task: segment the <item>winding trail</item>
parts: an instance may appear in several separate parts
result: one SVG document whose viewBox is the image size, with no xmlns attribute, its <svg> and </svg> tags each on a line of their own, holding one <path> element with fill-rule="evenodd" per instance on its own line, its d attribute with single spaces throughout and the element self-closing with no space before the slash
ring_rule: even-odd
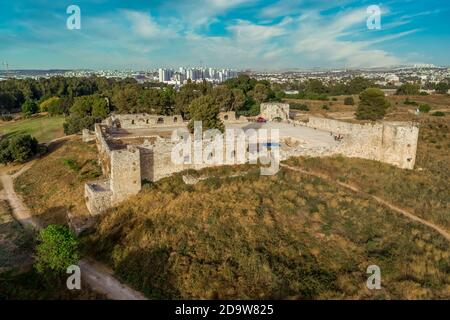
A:
<svg viewBox="0 0 450 320">
<path fill-rule="evenodd" d="M 81 275 L 83 279 L 93 290 L 103 294 L 110 299 L 115 300 L 146 300 L 145 296 L 114 278 L 113 271 L 106 266 L 92 259 L 83 259 L 78 263 L 81 270 Z M 35 161 L 31 161 L 20 168 L 21 169 L 12 175 L 7 172 L 7 168 L 0 168 L 0 180 L 4 188 L 0 193 L 4 199 L 8 201 L 12 209 L 14 218 L 26 228 L 31 228 L 37 231 L 43 227 L 38 220 L 32 215 L 30 210 L 23 201 L 21 197 L 15 192 L 13 180 L 29 169 Z M 57 141 L 63 140 L 60 137 Z"/>
<path fill-rule="evenodd" d="M 411 220 L 433 229 L 441 235 L 448 241 L 450 241 L 450 233 L 433 223 L 423 219 L 417 216 L 406 210 L 394 205 L 387 201 L 381 198 L 374 195 L 367 194 L 357 187 L 353 185 L 338 181 L 328 176 L 321 173 L 309 171 L 302 169 L 303 168 L 288 166 L 290 165 L 280 163 L 280 167 L 293 171 L 302 173 L 303 174 L 320 178 L 350 190 L 356 193 L 363 194 L 370 197 L 380 204 L 406 217 Z"/>
</svg>

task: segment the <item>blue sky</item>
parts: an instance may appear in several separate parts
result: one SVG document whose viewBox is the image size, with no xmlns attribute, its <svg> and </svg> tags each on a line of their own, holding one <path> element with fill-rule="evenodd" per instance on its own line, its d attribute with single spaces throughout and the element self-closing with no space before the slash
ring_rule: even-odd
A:
<svg viewBox="0 0 450 320">
<path fill-rule="evenodd" d="M 438 65 L 450 65 L 450 0 L 387 0 L 383 2 L 372 1 L 328 0 L 117 0 L 64 1 L 56 0 L 0 0 L 0 62 L 7 61 L 13 69 L 80 68 L 103 69 L 149 69 L 157 67 L 194 66 L 198 65 L 269 70 L 296 68 L 372 67 L 419 63 L 432 63 Z M 366 25 L 368 15 L 366 10 L 369 5 L 377 5 L 382 9 L 381 30 L 369 30 Z M 66 29 L 67 7 L 73 4 L 81 8 L 81 30 L 70 30 Z"/>
</svg>

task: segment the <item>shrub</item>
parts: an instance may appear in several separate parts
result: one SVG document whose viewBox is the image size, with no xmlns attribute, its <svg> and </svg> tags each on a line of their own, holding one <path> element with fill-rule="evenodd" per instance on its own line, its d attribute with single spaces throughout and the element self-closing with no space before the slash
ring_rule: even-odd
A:
<svg viewBox="0 0 450 320">
<path fill-rule="evenodd" d="M 360 120 L 375 120 L 384 118 L 386 111 L 389 106 L 389 102 L 386 100 L 384 93 L 380 89 L 376 88 L 369 88 L 360 93 L 360 100 L 356 114 L 356 118 Z"/>
<path fill-rule="evenodd" d="M 29 116 L 38 112 L 39 109 L 37 103 L 32 100 L 26 100 L 22 106 L 22 111 L 25 116 Z"/>
<path fill-rule="evenodd" d="M 294 110 L 309 111 L 309 107 L 305 104 L 302 104 L 294 103 L 290 105 L 290 108 Z"/>
<path fill-rule="evenodd" d="M 445 113 L 440 111 L 437 111 L 433 113 L 432 112 L 432 116 L 442 117 L 445 116 Z"/>
<path fill-rule="evenodd" d="M 42 103 L 41 102 L 40 108 L 41 106 L 41 111 L 47 111 L 51 116 L 68 114 L 70 108 L 73 104 L 73 99 L 67 97 L 61 98 L 57 97 L 53 97 L 49 99 L 48 99 Z"/>
<path fill-rule="evenodd" d="M 39 148 L 38 141 L 30 135 L 20 135 L 9 139 L 5 139 L 0 141 L 0 163 L 7 164 L 13 162 L 25 162 L 39 152 Z"/>
<path fill-rule="evenodd" d="M 322 107 L 323 110 L 329 110 L 329 106 L 324 104 Z"/>
<path fill-rule="evenodd" d="M 73 171 L 75 172 L 79 172 L 81 169 L 81 168 L 75 160 L 71 159 L 63 159 L 63 161 L 64 165 L 65 165 Z"/>
<path fill-rule="evenodd" d="M 99 118 L 91 116 L 81 116 L 77 114 L 73 114 L 66 118 L 66 121 L 63 125 L 65 134 L 67 135 L 81 133 L 82 129 L 86 129 L 93 130 L 94 128 L 94 124 L 100 122 L 101 122 L 101 118 Z"/>
<path fill-rule="evenodd" d="M 354 105 L 355 103 L 353 97 L 349 96 L 351 97 L 346 97 L 344 100 L 344 105 Z"/>
<path fill-rule="evenodd" d="M 38 238 L 40 243 L 37 247 L 37 254 L 35 267 L 40 274 L 48 270 L 58 273 L 64 273 L 68 266 L 78 263 L 80 258 L 78 250 L 78 241 L 75 235 L 68 227 L 60 225 L 51 225 L 40 231 Z"/>
<path fill-rule="evenodd" d="M 419 106 L 419 111 L 423 113 L 428 113 L 431 109 L 431 107 L 427 104 L 423 104 Z"/>
<path fill-rule="evenodd" d="M 409 97 L 407 97 L 404 102 L 405 105 L 412 105 L 417 106 L 418 104 L 417 102 L 409 100 Z"/>
<path fill-rule="evenodd" d="M 55 96 L 47 99 L 45 101 L 41 102 L 39 106 L 41 112 L 48 112 L 51 107 L 54 108 L 53 106 L 56 105 L 58 105 L 60 101 L 60 98 Z"/>
</svg>

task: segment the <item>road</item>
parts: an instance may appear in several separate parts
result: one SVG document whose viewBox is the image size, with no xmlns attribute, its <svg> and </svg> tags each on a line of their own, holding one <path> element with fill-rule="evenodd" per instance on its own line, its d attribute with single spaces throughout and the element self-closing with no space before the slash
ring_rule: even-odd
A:
<svg viewBox="0 0 450 320">
<path fill-rule="evenodd" d="M 122 283 L 113 277 L 113 271 L 106 266 L 98 262 L 91 259 L 84 259 L 79 262 L 82 279 L 94 290 L 104 295 L 108 298 L 114 300 L 147 300 L 143 295 L 130 287 Z M 3 193 L 3 198 L 7 200 L 11 206 L 14 218 L 26 228 L 31 228 L 37 231 L 43 227 L 36 218 L 32 216 L 31 212 L 18 194 L 14 190 L 13 180 L 19 176 L 31 167 L 34 162 L 29 162 L 13 175 L 10 175 L 5 168 L 0 168 L 0 180 L 4 189 L 0 193 Z"/>
</svg>

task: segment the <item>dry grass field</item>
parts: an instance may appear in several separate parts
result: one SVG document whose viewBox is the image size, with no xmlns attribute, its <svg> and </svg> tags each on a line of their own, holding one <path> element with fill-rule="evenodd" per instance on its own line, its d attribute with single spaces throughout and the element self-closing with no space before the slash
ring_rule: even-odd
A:
<svg viewBox="0 0 450 320">
<path fill-rule="evenodd" d="M 430 114 L 420 116 L 424 117 L 431 116 L 431 112 L 440 111 L 450 113 L 450 96 L 446 95 L 410 96 L 388 96 L 387 99 L 391 105 L 385 120 L 415 121 L 417 118 L 414 114 L 414 112 L 419 105 L 428 104 L 431 108 Z M 309 111 L 292 110 L 292 113 L 318 115 L 344 120 L 352 120 L 352 114 L 356 111 L 359 100 L 358 95 L 353 95 L 355 106 L 344 105 L 344 99 L 349 96 L 340 96 L 330 97 L 330 101 L 325 101 L 301 99 L 285 99 L 284 101 L 291 104 L 293 103 L 306 105 L 309 109 Z M 412 104 L 405 104 L 407 97 L 412 102 L 414 102 L 418 105 Z M 328 107 L 324 110 L 324 105 Z"/>
<path fill-rule="evenodd" d="M 184 185 L 180 174 L 147 187 L 143 192 L 101 216 L 96 232 L 84 241 L 86 250 L 110 264 L 118 276 L 152 298 L 185 299 L 195 298 L 246 299 L 334 299 L 338 298 L 373 299 L 387 299 L 450 298 L 450 263 L 447 240 L 428 228 L 411 222 L 405 218 L 380 206 L 368 197 L 358 196 L 323 180 L 282 169 L 276 176 L 262 177 L 257 168 L 249 169 L 244 176 L 221 178 L 235 173 L 236 169 L 229 167 L 215 174 L 211 168 L 206 175 L 215 175 L 193 186 Z M 380 265 L 383 277 L 383 290 L 370 292 L 365 286 L 367 265 Z"/>
<path fill-rule="evenodd" d="M 59 142 L 49 154 L 36 162 L 33 167 L 15 180 L 15 190 L 22 195 L 26 203 L 32 211 L 44 224 L 55 223 L 59 223 L 63 224 L 67 223 L 67 213 L 71 212 L 76 215 L 82 215 L 87 213 L 87 209 L 84 202 L 84 185 L 86 181 L 97 179 L 101 174 L 101 170 L 97 164 L 97 153 L 95 144 L 86 144 L 78 140 Z"/>
</svg>

